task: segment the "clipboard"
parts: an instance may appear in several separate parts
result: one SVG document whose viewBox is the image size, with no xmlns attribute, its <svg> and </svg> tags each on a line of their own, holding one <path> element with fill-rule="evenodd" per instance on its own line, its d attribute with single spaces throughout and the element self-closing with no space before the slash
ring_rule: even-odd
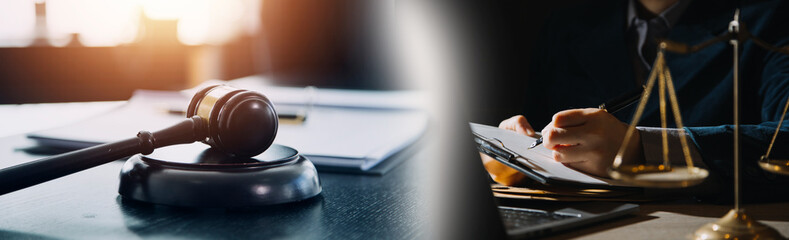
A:
<svg viewBox="0 0 789 240">
<path fill-rule="evenodd" d="M 479 152 L 485 154 L 506 165 L 524 174 L 531 179 L 544 185 L 552 185 L 574 187 L 615 189 L 620 190 L 638 190 L 643 189 L 626 183 L 593 176 L 577 171 L 553 160 L 549 150 L 541 148 L 527 149 L 528 145 L 537 139 L 506 130 L 480 124 L 470 123 L 471 128 L 475 143 Z M 523 146 L 518 148 L 513 146 Z"/>
<path fill-rule="evenodd" d="M 533 180 L 546 185 L 549 183 L 549 179 L 542 175 L 534 171 L 528 166 L 516 160 L 516 159 L 521 158 L 528 161 L 528 159 L 524 158 L 506 147 L 501 141 L 495 138 L 487 138 L 475 132 L 472 132 L 478 151 L 485 154 L 506 165 L 523 173 Z"/>
</svg>

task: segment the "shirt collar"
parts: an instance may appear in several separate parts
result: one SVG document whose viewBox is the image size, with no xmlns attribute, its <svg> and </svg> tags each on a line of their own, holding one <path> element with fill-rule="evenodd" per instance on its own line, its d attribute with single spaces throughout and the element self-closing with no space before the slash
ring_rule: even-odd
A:
<svg viewBox="0 0 789 240">
<path fill-rule="evenodd" d="M 678 21 L 680 17 L 687 7 L 691 0 L 680 0 L 662 12 L 657 16 L 665 21 L 668 27 L 671 28 Z M 636 10 L 636 0 L 630 0 L 628 5 L 627 16 L 627 27 L 630 28 L 639 17 Z"/>
</svg>

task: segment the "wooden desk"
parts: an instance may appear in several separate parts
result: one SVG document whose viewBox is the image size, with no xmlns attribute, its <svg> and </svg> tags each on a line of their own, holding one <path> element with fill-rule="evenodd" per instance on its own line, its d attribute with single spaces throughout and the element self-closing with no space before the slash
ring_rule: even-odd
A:
<svg viewBox="0 0 789 240">
<path fill-rule="evenodd" d="M 548 236 L 544 239 L 678 239 L 692 239 L 693 233 L 699 228 L 708 223 L 715 222 L 728 212 L 734 206 L 728 205 L 706 204 L 689 199 L 680 199 L 670 201 L 639 203 L 640 209 L 639 213 Z M 784 236 L 789 236 L 789 202 L 777 202 L 773 203 L 751 204 L 742 205 L 750 216 L 776 229 Z M 570 206 L 575 203 L 546 202 L 542 201 L 511 201 L 504 201 L 507 206 L 519 206 L 550 209 L 558 209 Z"/>
<path fill-rule="evenodd" d="M 628 217 L 610 221 L 605 223 L 551 236 L 546 239 L 617 239 L 690 239 L 695 231 L 705 224 L 716 221 L 733 207 L 729 205 L 717 205 L 696 203 L 690 200 L 640 204 L 640 213 L 633 217 Z M 773 227 L 785 237 L 789 236 L 789 202 L 775 203 L 743 205 L 749 215 L 763 223 Z"/>
<path fill-rule="evenodd" d="M 18 238 L 29 239 L 67 238 L 76 239 L 134 239 L 145 238 L 218 239 L 260 239 L 283 238 L 306 239 L 326 238 L 339 239 L 424 238 L 425 231 L 424 206 L 419 193 L 414 169 L 423 161 L 418 161 L 421 156 L 417 155 L 383 176 L 372 176 L 326 173 L 319 173 L 323 191 L 319 197 L 299 203 L 260 208 L 238 209 L 187 209 L 149 205 L 122 199 L 117 193 L 118 177 L 123 161 L 117 161 L 12 193 L 0 197 L 0 239 Z M 40 158 L 34 143 L 22 135 L 0 138 L 0 167 L 5 167 Z"/>
<path fill-rule="evenodd" d="M 53 238 L 104 239 L 137 239 L 141 238 L 226 239 L 260 238 L 333 239 L 428 238 L 431 214 L 422 186 L 434 156 L 423 150 L 383 176 L 368 176 L 320 172 L 320 178 L 324 188 L 321 196 L 306 202 L 251 209 L 188 209 L 156 206 L 123 200 L 117 193 L 118 175 L 123 161 L 117 161 L 26 189 L 0 196 L 0 239 L 49 239 Z M 547 237 L 547 239 L 686 239 L 698 228 L 723 216 L 732 206 L 701 204 L 689 200 L 641 204 L 639 214 Z M 34 143 L 21 135 L 0 138 L 0 167 L 6 167 L 46 156 L 53 152 L 36 148 Z M 772 203 L 744 206 L 753 217 L 776 228 L 785 236 L 789 236 L 789 203 Z M 437 201 L 450 201 L 447 199 L 433 199 Z"/>
</svg>

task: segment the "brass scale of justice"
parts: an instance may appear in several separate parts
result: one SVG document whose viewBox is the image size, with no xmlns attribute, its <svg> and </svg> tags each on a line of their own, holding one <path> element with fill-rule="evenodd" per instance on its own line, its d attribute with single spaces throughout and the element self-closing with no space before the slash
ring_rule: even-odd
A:
<svg viewBox="0 0 789 240">
<path fill-rule="evenodd" d="M 789 55 L 789 46 L 781 48 L 769 44 L 753 36 L 739 21 L 740 10 L 736 8 L 733 20 L 729 23 L 728 32 L 694 46 L 690 46 L 680 43 L 664 40 L 660 42 L 657 56 L 638 106 L 619 150 L 609 171 L 609 175 L 614 179 L 637 186 L 664 188 L 680 188 L 699 184 L 709 175 L 708 171 L 693 165 L 688 145 L 672 78 L 664 57 L 665 51 L 683 54 L 693 53 L 719 42 L 728 40 L 733 48 L 733 81 L 734 145 L 734 208 L 718 221 L 707 224 L 696 231 L 693 237 L 697 239 L 784 239 L 776 230 L 753 219 L 740 206 L 740 189 L 739 170 L 740 166 L 739 139 L 739 46 L 742 41 L 751 40 L 758 46 L 770 51 Z M 621 163 L 626 147 L 631 139 L 657 79 L 659 90 L 659 109 L 661 118 L 663 165 L 628 165 Z M 671 109 L 677 127 L 684 137 L 680 139 L 686 166 L 672 166 L 668 158 L 668 146 L 666 110 L 666 91 L 671 102 Z M 782 114 L 767 150 L 758 163 L 765 170 L 773 173 L 789 175 L 789 159 L 771 159 L 770 154 L 789 106 L 788 97 Z"/>
</svg>

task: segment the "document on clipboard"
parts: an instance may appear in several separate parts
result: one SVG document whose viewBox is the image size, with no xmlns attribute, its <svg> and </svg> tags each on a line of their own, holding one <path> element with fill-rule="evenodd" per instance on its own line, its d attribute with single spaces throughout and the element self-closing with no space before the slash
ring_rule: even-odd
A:
<svg viewBox="0 0 789 240">
<path fill-rule="evenodd" d="M 543 184 L 552 184 L 557 183 L 575 185 L 592 185 L 600 187 L 632 187 L 624 183 L 589 175 L 570 168 L 556 161 L 552 157 L 552 151 L 543 147 L 528 149 L 528 146 L 538 139 L 511 131 L 481 124 L 469 123 L 477 146 L 479 151 L 523 173 L 532 179 Z"/>
</svg>

